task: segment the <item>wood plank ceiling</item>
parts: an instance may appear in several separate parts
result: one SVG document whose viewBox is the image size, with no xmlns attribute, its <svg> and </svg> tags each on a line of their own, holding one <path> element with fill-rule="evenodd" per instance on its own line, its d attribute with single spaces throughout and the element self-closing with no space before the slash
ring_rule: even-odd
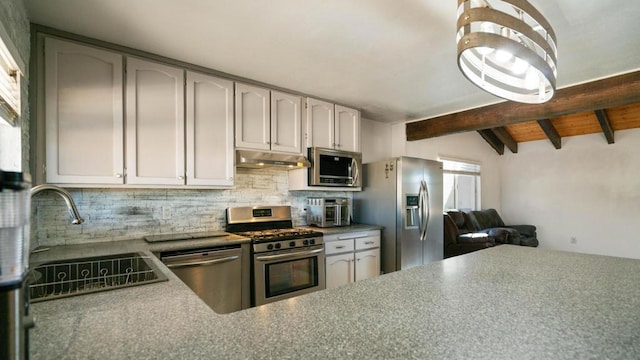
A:
<svg viewBox="0 0 640 360">
<path fill-rule="evenodd" d="M 562 138 L 597 133 L 603 133 L 603 140 L 610 144 L 615 142 L 614 132 L 621 130 L 640 128 L 640 71 L 558 90 L 556 96 L 546 104 L 534 105 L 506 102 L 429 119 L 408 123 L 406 131 L 407 140 L 411 141 L 467 131 L 476 131 L 502 156 L 505 147 L 516 154 L 518 143 L 548 139 L 551 145 L 560 150 L 562 146 Z"/>
</svg>

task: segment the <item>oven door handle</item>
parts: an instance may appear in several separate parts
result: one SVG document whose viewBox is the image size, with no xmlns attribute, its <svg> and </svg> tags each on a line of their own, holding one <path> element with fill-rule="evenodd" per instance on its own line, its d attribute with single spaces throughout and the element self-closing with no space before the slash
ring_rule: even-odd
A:
<svg viewBox="0 0 640 360">
<path fill-rule="evenodd" d="M 321 253 L 325 250 L 323 249 L 317 249 L 313 250 L 301 252 L 298 252 L 287 254 L 268 255 L 264 256 L 256 256 L 254 260 L 261 261 L 281 260 L 284 259 L 295 258 Z"/>
</svg>

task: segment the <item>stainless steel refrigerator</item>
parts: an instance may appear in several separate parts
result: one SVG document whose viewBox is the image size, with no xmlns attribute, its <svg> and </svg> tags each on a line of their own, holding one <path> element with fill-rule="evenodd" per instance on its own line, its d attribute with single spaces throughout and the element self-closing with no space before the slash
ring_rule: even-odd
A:
<svg viewBox="0 0 640 360">
<path fill-rule="evenodd" d="M 382 225 L 381 265 L 384 273 L 400 270 L 443 259 L 443 180 L 442 163 L 436 161 L 407 157 L 399 157 L 363 165 L 363 191 L 354 193 L 353 211 L 355 223 Z"/>
</svg>

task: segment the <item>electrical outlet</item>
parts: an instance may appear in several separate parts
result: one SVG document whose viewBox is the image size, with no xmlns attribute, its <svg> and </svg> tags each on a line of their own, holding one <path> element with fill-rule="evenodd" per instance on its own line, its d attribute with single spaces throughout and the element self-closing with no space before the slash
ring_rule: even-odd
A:
<svg viewBox="0 0 640 360">
<path fill-rule="evenodd" d="M 571 237 L 570 239 L 570 243 L 575 245 L 576 243 L 577 245 L 577 241 L 576 237 Z"/>
<path fill-rule="evenodd" d="M 162 219 L 165 220 L 171 219 L 172 212 L 170 206 L 163 206 L 162 209 Z"/>
</svg>

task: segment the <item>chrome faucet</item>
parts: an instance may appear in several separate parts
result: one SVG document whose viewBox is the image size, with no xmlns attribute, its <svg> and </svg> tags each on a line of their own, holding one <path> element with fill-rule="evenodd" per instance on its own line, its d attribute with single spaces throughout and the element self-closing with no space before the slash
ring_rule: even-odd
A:
<svg viewBox="0 0 640 360">
<path fill-rule="evenodd" d="M 31 195 L 32 197 L 38 193 L 46 190 L 50 190 L 60 195 L 64 200 L 68 208 L 70 214 L 72 218 L 72 224 L 83 224 L 84 220 L 80 215 L 76 206 L 72 198 L 70 193 L 66 190 L 57 186 L 52 185 L 48 184 L 42 184 L 31 188 Z"/>
</svg>

